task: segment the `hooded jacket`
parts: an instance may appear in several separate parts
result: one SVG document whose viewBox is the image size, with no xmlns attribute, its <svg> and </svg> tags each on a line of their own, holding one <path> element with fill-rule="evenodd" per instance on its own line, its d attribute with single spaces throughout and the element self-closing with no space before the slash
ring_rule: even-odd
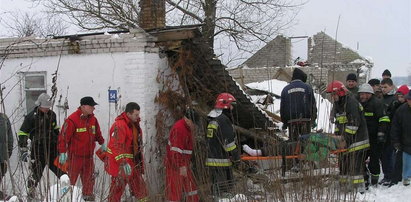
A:
<svg viewBox="0 0 411 202">
<path fill-rule="evenodd" d="M 165 160 L 167 168 L 176 169 L 180 167 L 189 167 L 193 149 L 193 136 L 189 127 L 184 119 L 180 119 L 175 123 L 170 132 L 168 144 L 166 150 L 166 160 Z"/>
<path fill-rule="evenodd" d="M 139 168 L 142 169 L 143 168 L 142 155 L 142 131 L 138 122 L 134 124 L 127 115 L 126 112 L 124 112 L 118 116 L 113 124 L 110 129 L 110 134 L 108 146 L 108 165 L 105 170 L 112 176 L 118 176 L 119 174 L 121 164 L 127 163 L 134 169 L 136 168 L 135 165 L 140 164 Z M 133 126 L 135 129 L 137 138 L 136 140 L 133 134 Z M 134 148 L 134 141 L 137 140 L 137 147 L 139 148 Z"/>
</svg>

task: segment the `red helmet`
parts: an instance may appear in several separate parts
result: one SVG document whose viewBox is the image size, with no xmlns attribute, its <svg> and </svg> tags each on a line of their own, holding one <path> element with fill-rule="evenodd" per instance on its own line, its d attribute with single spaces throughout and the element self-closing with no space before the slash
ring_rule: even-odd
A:
<svg viewBox="0 0 411 202">
<path fill-rule="evenodd" d="M 328 93 L 336 93 L 339 97 L 344 96 L 346 95 L 348 91 L 347 89 L 341 81 L 335 80 L 328 84 L 326 91 Z"/>
<path fill-rule="evenodd" d="M 230 109 L 232 105 L 233 104 L 237 101 L 236 100 L 233 95 L 232 95 L 229 93 L 223 93 L 219 94 L 216 100 L 216 103 L 214 108 L 219 109 Z"/>
</svg>

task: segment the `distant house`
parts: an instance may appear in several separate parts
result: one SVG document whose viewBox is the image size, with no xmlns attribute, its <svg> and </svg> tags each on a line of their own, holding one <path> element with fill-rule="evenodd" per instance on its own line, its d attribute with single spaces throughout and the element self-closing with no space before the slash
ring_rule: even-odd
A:
<svg viewBox="0 0 411 202">
<path fill-rule="evenodd" d="M 319 88 L 323 88 L 329 82 L 333 80 L 340 80 L 344 82 L 347 74 L 352 73 L 357 73 L 360 83 L 364 83 L 369 78 L 373 64 L 371 60 L 360 55 L 355 51 L 343 45 L 323 32 L 320 32 L 315 35 L 307 39 L 307 60 L 297 63 L 297 59 L 291 57 L 291 41 L 292 37 L 288 38 L 281 35 L 275 38 L 258 51 L 241 65 L 237 68 L 233 68 L 229 69 L 230 74 L 242 85 L 253 82 L 261 81 L 275 78 L 280 80 L 289 81 L 288 76 L 280 76 L 287 72 L 288 75 L 291 75 L 294 68 L 299 67 L 309 75 L 308 82 Z M 281 73 L 277 72 L 281 69 Z"/>
</svg>

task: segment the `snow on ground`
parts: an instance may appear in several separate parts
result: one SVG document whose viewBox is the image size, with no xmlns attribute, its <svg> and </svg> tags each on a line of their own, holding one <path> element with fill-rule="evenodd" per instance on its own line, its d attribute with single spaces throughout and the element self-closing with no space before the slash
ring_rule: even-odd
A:
<svg viewBox="0 0 411 202">
<path fill-rule="evenodd" d="M 318 116 L 317 121 L 317 126 L 316 130 L 322 129 L 326 132 L 332 132 L 333 128 L 333 124 L 330 123 L 330 113 L 332 108 L 332 104 L 328 100 L 323 98 L 320 94 L 315 93 L 315 97 L 318 111 L 317 116 Z M 287 82 L 274 79 L 260 82 L 255 82 L 246 85 L 250 88 L 267 91 L 275 94 L 280 96 L 283 88 L 288 84 Z M 274 104 L 267 106 L 267 110 L 280 116 L 280 105 L 281 99 L 274 99 Z M 251 96 L 253 102 L 256 103 L 265 96 Z M 257 103 L 261 108 L 265 108 L 265 107 Z"/>
</svg>

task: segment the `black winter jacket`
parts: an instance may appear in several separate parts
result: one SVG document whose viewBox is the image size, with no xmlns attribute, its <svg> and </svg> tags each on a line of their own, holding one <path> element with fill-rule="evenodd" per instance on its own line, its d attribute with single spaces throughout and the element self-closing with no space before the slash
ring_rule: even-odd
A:
<svg viewBox="0 0 411 202">
<path fill-rule="evenodd" d="M 341 96 L 338 102 L 334 103 L 333 110 L 336 121 L 335 122 L 335 134 L 343 136 L 346 141 L 348 148 L 348 152 L 352 152 L 368 148 L 369 146 L 368 132 L 365 117 L 364 119 L 363 109 L 362 105 L 350 94 L 347 95 L 342 97 Z"/>
<path fill-rule="evenodd" d="M 366 120 L 370 143 L 374 144 L 378 142 L 377 136 L 378 132 L 380 132 L 385 133 L 389 123 L 388 116 L 386 116 L 384 109 L 383 104 L 380 99 L 378 99 L 374 96 L 372 96 L 367 102 L 363 103 L 360 103 L 363 105 L 364 109 L 364 115 Z"/>
<path fill-rule="evenodd" d="M 314 123 L 317 117 L 317 110 L 316 103 L 314 95 L 313 90 L 309 85 L 297 79 L 298 80 L 294 80 L 282 90 L 281 96 L 280 113 L 282 122 L 287 126 L 290 120 L 301 119 L 307 119 Z"/>
<path fill-rule="evenodd" d="M 391 140 L 393 144 L 398 144 L 399 142 L 403 151 L 409 153 L 407 154 L 411 154 L 411 107 L 407 104 L 409 103 L 404 103 L 399 107 L 394 116 L 393 121 L 391 127 Z"/>
<path fill-rule="evenodd" d="M 35 107 L 34 110 L 29 113 L 25 118 L 18 134 L 19 140 L 19 147 L 27 147 L 27 140 L 30 139 L 31 141 L 32 151 L 36 150 L 41 151 L 38 149 L 45 150 L 42 148 L 53 148 L 52 151 L 56 152 L 58 136 L 59 132 L 59 128 L 56 121 L 56 115 L 51 109 L 46 113 L 44 113 L 37 108 L 39 107 Z"/>
</svg>

